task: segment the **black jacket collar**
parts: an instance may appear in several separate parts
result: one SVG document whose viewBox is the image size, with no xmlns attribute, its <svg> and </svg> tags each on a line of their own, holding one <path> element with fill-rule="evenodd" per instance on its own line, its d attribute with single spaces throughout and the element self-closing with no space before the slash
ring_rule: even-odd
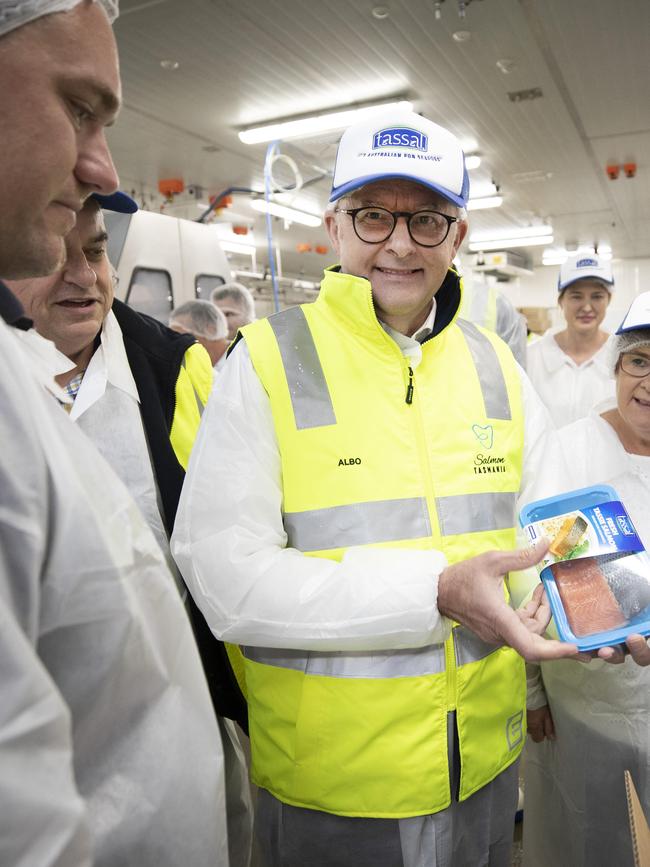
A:
<svg viewBox="0 0 650 867">
<path fill-rule="evenodd" d="M 0 317 L 9 325 L 18 329 L 27 331 L 31 328 L 33 324 L 31 320 L 25 316 L 23 308 L 19 301 L 6 285 L 0 282 Z"/>
</svg>

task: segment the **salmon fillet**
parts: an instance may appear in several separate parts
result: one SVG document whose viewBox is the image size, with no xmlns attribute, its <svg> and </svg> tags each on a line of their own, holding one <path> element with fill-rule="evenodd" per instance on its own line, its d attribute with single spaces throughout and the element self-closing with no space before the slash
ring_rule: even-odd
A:
<svg viewBox="0 0 650 867">
<path fill-rule="evenodd" d="M 612 592 L 604 575 L 594 557 L 558 562 L 550 567 L 556 583 L 568 621 L 575 635 L 579 637 L 616 628 L 625 625 L 627 621 Z"/>
</svg>

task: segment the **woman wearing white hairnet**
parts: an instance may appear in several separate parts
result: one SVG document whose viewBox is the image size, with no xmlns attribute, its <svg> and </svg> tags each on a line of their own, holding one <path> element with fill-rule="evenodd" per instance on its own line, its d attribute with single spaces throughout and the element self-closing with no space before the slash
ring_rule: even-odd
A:
<svg viewBox="0 0 650 867">
<path fill-rule="evenodd" d="M 610 264 L 594 253 L 572 255 L 561 267 L 558 283 L 558 302 L 566 321 L 566 327 L 558 332 L 548 332 L 539 340 L 528 345 L 526 370 L 534 386 L 558 428 L 585 417 L 593 407 L 605 397 L 613 394 L 613 384 L 607 364 L 607 340 L 609 335 L 601 328 L 610 300 L 614 281 Z"/>
<path fill-rule="evenodd" d="M 588 867 L 633 867 L 634 862 L 627 813 L 624 770 L 630 770 L 642 804 L 650 803 L 650 667 L 650 649 L 644 637 L 629 637 L 626 658 L 621 649 L 611 650 L 611 658 L 624 664 L 612 665 L 597 659 L 586 665 L 577 662 L 545 663 L 529 668 L 528 723 L 532 742 L 527 744 L 524 864 L 528 867 Z M 650 317 L 650 292 L 637 297 L 610 346 L 610 362 L 616 379 L 616 398 L 605 401 L 587 417 L 561 430 L 559 435 L 571 459 L 567 489 L 603 483 L 613 486 L 626 507 L 646 548 L 650 549 Z"/>
</svg>

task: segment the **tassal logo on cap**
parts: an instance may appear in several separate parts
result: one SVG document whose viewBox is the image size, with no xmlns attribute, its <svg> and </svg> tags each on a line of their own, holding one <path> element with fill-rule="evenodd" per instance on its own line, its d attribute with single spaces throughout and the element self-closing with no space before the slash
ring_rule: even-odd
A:
<svg viewBox="0 0 650 867">
<path fill-rule="evenodd" d="M 592 258 L 584 258 L 577 261 L 575 265 L 576 268 L 591 267 L 598 267 L 599 265 L 598 261 Z"/>
<path fill-rule="evenodd" d="M 427 135 L 419 131 L 405 127 L 393 127 L 380 130 L 374 133 L 372 149 L 374 150 L 386 147 L 403 147 L 426 152 L 428 148 L 428 139 Z"/>
</svg>

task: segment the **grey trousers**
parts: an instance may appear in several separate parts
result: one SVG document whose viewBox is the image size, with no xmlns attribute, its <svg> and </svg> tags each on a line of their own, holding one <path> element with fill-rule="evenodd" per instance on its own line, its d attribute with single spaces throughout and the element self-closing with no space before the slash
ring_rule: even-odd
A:
<svg viewBox="0 0 650 867">
<path fill-rule="evenodd" d="M 518 792 L 518 761 L 494 780 L 462 803 L 454 799 L 446 810 L 431 815 L 400 819 L 375 819 L 343 817 L 284 804 L 264 789 L 259 791 L 255 830 L 258 838 L 264 867 L 510 867 L 511 848 Z M 450 715 L 449 736 L 450 767 L 452 771 L 452 791 L 457 793 L 460 768 L 454 715 Z"/>
</svg>

